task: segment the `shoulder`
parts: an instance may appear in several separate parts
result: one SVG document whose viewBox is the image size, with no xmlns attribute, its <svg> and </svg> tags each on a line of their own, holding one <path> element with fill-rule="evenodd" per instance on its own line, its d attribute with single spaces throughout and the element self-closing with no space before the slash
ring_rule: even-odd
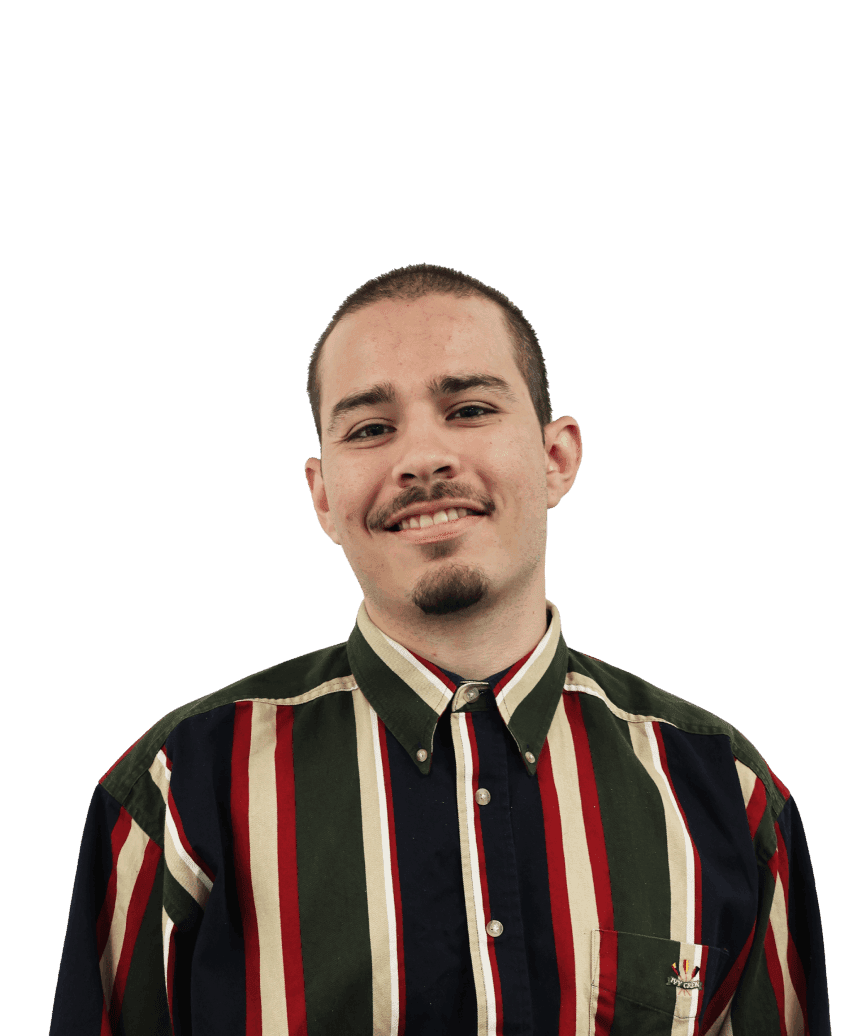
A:
<svg viewBox="0 0 858 1036">
<path fill-rule="evenodd" d="M 702 707 L 663 690 L 635 675 L 578 651 L 570 650 L 567 674 L 567 687 L 574 687 L 600 698 L 615 715 L 631 723 L 659 722 L 666 723 L 687 734 L 722 736 L 729 740 L 746 807 L 754 800 L 764 799 L 767 810 L 777 817 L 790 797 L 789 791 L 771 771 L 761 753 L 734 725 Z"/>
<path fill-rule="evenodd" d="M 100 779 L 100 785 L 120 803 L 124 802 L 133 786 L 152 765 L 168 738 L 194 719 L 246 700 L 267 700 L 295 704 L 313 699 L 329 691 L 350 689 L 350 669 L 345 642 L 302 655 L 245 677 L 215 692 L 185 704 L 165 715 L 146 731 L 110 768 Z"/>
</svg>

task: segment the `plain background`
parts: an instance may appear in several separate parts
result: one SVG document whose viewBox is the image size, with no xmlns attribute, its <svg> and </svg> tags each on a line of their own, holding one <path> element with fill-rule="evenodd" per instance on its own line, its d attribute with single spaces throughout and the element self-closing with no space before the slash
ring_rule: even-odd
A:
<svg viewBox="0 0 858 1036">
<path fill-rule="evenodd" d="M 584 460 L 576 486 L 550 515 L 546 584 L 570 645 L 618 665 L 729 720 L 750 738 L 794 795 L 806 827 L 823 917 L 834 1032 L 846 1033 L 856 909 L 850 820 L 855 569 L 856 129 L 856 17 L 852 3 L 457 3 L 344 5 L 29 3 L 6 6 L 0 26 L 2 229 L 3 641 L 6 941 L 16 960 L 4 969 L 15 1032 L 47 1031 L 84 818 L 95 783 L 116 758 L 166 711 L 278 662 L 348 638 L 362 597 L 343 554 L 318 527 L 302 467 L 318 450 L 304 383 L 311 349 L 341 300 L 369 277 L 417 261 L 456 267 L 507 293 L 535 326 L 546 355 L 554 417 L 572 413 L 583 427 Z"/>
</svg>

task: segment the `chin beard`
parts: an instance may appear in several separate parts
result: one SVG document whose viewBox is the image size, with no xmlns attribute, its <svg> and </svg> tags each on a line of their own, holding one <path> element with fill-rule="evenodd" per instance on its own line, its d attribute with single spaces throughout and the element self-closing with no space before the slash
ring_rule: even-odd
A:
<svg viewBox="0 0 858 1036">
<path fill-rule="evenodd" d="M 488 583 L 484 575 L 477 567 L 461 564 L 454 564 L 435 572 L 427 575 L 418 582 L 411 594 L 411 600 L 426 615 L 443 615 L 455 613 L 473 606 L 482 600 L 488 591 Z"/>
</svg>

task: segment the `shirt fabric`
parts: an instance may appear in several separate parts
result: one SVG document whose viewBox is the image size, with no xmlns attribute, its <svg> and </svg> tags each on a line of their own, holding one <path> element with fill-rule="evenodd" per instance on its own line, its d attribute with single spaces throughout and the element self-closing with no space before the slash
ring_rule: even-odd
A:
<svg viewBox="0 0 858 1036">
<path fill-rule="evenodd" d="M 821 921 L 802 822 L 790 793 L 742 734 L 718 717 L 621 670 L 566 647 L 556 606 L 547 601 L 547 630 L 537 646 L 507 670 L 471 682 L 416 655 L 374 626 L 362 603 L 350 640 L 282 663 L 174 711 L 146 732 L 98 783 L 86 822 L 53 1012 L 51 1036 L 301 1034 L 312 1036 L 610 1036 L 828 1036 L 830 1031 Z"/>
</svg>

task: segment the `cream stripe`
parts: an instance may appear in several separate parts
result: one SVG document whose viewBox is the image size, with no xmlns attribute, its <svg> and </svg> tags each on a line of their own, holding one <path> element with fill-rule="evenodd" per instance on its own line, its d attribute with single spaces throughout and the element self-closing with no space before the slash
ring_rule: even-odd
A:
<svg viewBox="0 0 858 1036">
<path fill-rule="evenodd" d="M 702 1036 L 734 1036 L 732 1024 L 732 1010 L 733 996 L 731 996 L 726 1007 L 712 1025 Z"/>
<path fill-rule="evenodd" d="M 458 815 L 465 899 L 468 921 L 470 950 L 476 991 L 478 1016 L 476 1036 L 495 1036 L 497 1007 L 488 948 L 487 922 L 485 917 L 476 836 L 472 788 L 473 778 L 473 763 L 467 723 L 467 713 L 457 713 L 451 720 L 456 759 Z"/>
<path fill-rule="evenodd" d="M 204 908 L 212 888 L 212 882 L 187 852 L 182 844 L 175 821 L 169 807 L 170 770 L 166 767 L 166 756 L 161 749 L 148 770 L 165 801 L 165 841 L 164 850 L 166 866 L 178 883 L 191 895 L 201 908 Z"/>
<path fill-rule="evenodd" d="M 631 724 L 629 728 L 633 750 L 655 784 L 661 798 L 666 828 L 667 846 L 671 900 L 670 925 L 670 938 L 680 942 L 694 942 L 694 868 L 693 853 L 689 837 L 661 766 L 656 739 L 650 723 Z"/>
<path fill-rule="evenodd" d="M 165 908 L 162 905 L 162 936 L 163 956 L 165 983 L 165 989 L 168 989 L 168 974 L 169 962 L 170 942 L 174 926 L 173 922 L 167 913 Z"/>
<path fill-rule="evenodd" d="M 117 879 L 116 884 L 116 898 L 107 941 L 99 963 L 106 1005 L 110 1005 L 112 992 L 126 931 L 128 910 L 134 889 L 143 861 L 149 838 L 132 817 L 131 827 L 123 844 L 116 862 Z"/>
<path fill-rule="evenodd" d="M 542 678 L 554 659 L 561 634 L 559 611 L 550 601 L 545 601 L 551 613 L 551 620 L 547 629 L 533 653 L 521 669 L 497 696 L 497 706 L 508 724 L 516 709 Z"/>
<path fill-rule="evenodd" d="M 369 618 L 364 601 L 362 601 L 357 614 L 357 625 L 369 645 L 387 666 L 401 678 L 434 711 L 440 715 L 452 698 L 453 693 L 440 678 L 430 671 L 407 649 L 385 634 Z"/>
<path fill-rule="evenodd" d="M 804 1032 L 804 1021 L 798 996 L 794 987 L 788 964 L 788 925 L 787 906 L 784 886 L 778 872 L 770 914 L 770 922 L 775 942 L 778 959 L 783 977 L 784 993 L 784 1012 L 787 1032 L 791 1034 Z"/>
<path fill-rule="evenodd" d="M 564 690 L 586 693 L 598 698 L 608 707 L 612 714 L 631 723 L 638 723 L 653 722 L 666 723 L 672 727 L 677 725 L 661 717 L 630 713 L 617 707 L 598 684 L 588 677 L 573 671 L 567 674 Z"/>
<path fill-rule="evenodd" d="M 282 947 L 277 846 L 277 798 L 275 760 L 277 706 L 254 703 L 252 712 L 249 769 L 249 830 L 251 882 L 258 930 L 260 958 L 260 1001 L 263 1036 L 287 1036 L 288 1032 Z"/>
<path fill-rule="evenodd" d="M 565 880 L 568 893 L 574 952 L 576 1003 L 576 1033 L 588 1033 L 591 1014 L 589 1000 L 581 994 L 591 983 L 592 967 L 587 955 L 591 952 L 592 940 L 587 934 L 599 929 L 598 910 L 583 814 L 577 761 L 572 734 L 561 697 L 547 735 L 559 811 L 565 870 Z"/>
<path fill-rule="evenodd" d="M 367 903 L 369 915 L 373 997 L 373 1033 L 379 1036 L 396 1036 L 399 1019 L 399 998 L 396 920 L 390 849 L 389 823 L 382 757 L 376 712 L 362 694 L 354 696 L 361 806 L 361 819 L 367 883 Z"/>
<path fill-rule="evenodd" d="M 291 705 L 302 704 L 335 692 L 351 692 L 357 690 L 357 685 L 353 674 L 331 679 L 304 693 L 292 697 L 274 698 L 256 697 L 245 699 L 238 699 L 237 701 L 257 702 L 265 704 L 282 705 Z"/>
<path fill-rule="evenodd" d="M 745 808 L 747 808 L 754 791 L 758 778 L 756 774 L 747 766 L 736 758 L 735 764 L 740 784 Z"/>
<path fill-rule="evenodd" d="M 698 989 L 686 990 L 676 986 L 675 991 L 676 1001 L 675 1014 L 671 1029 L 671 1036 L 693 1036 L 700 991 Z M 681 942 L 679 958 L 677 965 L 682 975 L 682 959 L 692 962 L 691 973 L 695 967 L 700 967 L 702 959 L 702 945 L 686 942 Z"/>
</svg>

